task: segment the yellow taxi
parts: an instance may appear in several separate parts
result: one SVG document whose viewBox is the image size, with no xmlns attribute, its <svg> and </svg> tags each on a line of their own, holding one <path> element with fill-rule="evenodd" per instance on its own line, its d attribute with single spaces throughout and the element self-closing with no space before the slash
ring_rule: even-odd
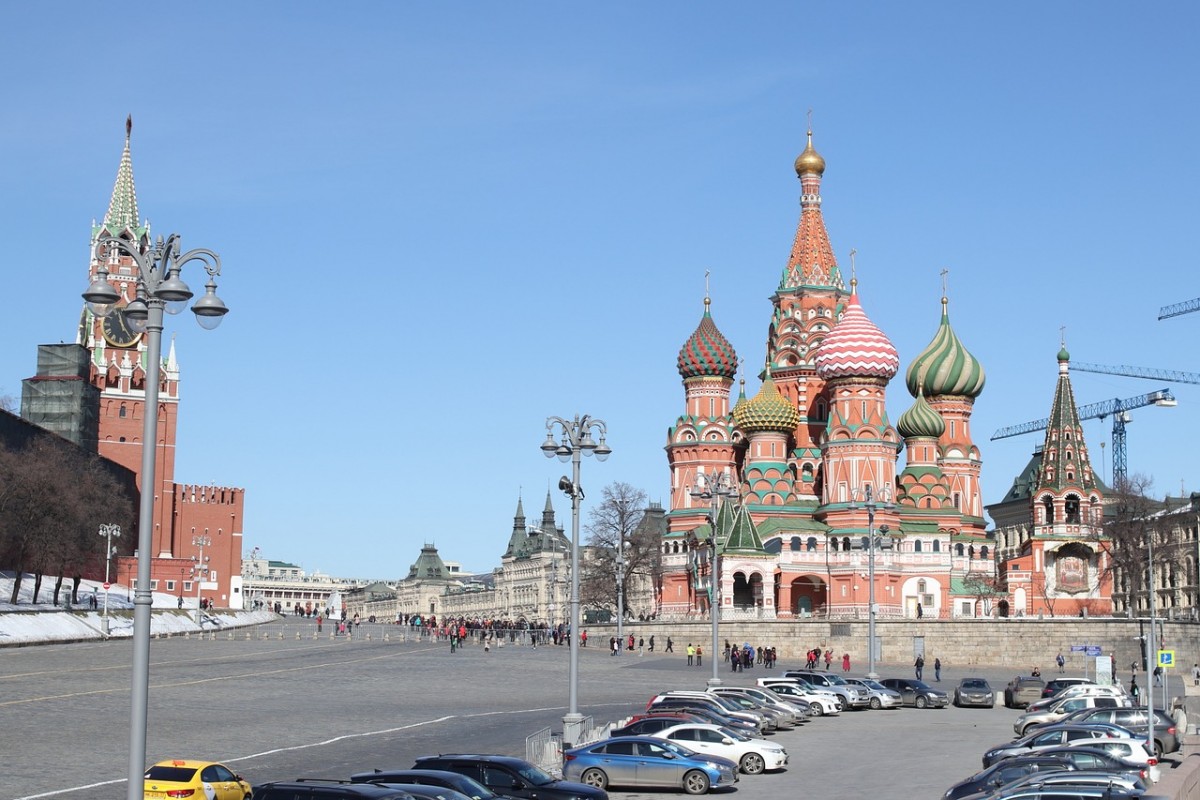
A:
<svg viewBox="0 0 1200 800">
<path fill-rule="evenodd" d="M 252 793 L 251 786 L 226 766 L 216 762 L 177 759 L 158 762 L 145 772 L 144 787 L 144 800 L 170 800 L 176 798 L 189 798 L 193 800 L 249 800 Z"/>
</svg>

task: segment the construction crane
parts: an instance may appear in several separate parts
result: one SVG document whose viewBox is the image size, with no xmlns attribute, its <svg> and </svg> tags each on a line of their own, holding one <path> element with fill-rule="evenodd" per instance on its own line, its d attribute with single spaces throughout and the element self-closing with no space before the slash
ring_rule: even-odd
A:
<svg viewBox="0 0 1200 800">
<path fill-rule="evenodd" d="M 1159 321 L 1169 318 L 1193 312 L 1200 310 L 1200 297 L 1192 300 L 1161 307 L 1158 318 Z"/>
<path fill-rule="evenodd" d="M 1129 410 L 1148 406 L 1173 407 L 1178 403 L 1169 388 L 1130 398 L 1109 400 L 1078 407 L 1077 413 L 1080 420 L 1113 417 L 1112 447 L 1113 457 L 1113 484 L 1119 487 L 1127 482 L 1126 434 L 1125 425 L 1130 421 Z M 997 430 L 990 439 L 995 440 L 1045 430 L 1049 424 L 1049 417 Z M 1078 369 L 1078 365 L 1072 364 L 1072 368 Z"/>
<path fill-rule="evenodd" d="M 1195 373 L 1172 370 L 1149 368 L 1122 365 L 1118 366 L 1109 366 L 1071 361 L 1070 366 L 1071 371 L 1107 374 L 1164 381 L 1174 383 L 1200 384 L 1200 373 Z"/>
</svg>

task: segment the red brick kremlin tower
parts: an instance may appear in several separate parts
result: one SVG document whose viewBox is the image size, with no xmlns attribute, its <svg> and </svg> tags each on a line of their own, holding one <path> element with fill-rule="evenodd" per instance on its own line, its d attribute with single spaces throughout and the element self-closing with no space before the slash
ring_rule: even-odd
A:
<svg viewBox="0 0 1200 800">
<path fill-rule="evenodd" d="M 752 399 L 742 393 L 732 410 L 728 404 L 738 356 L 712 320 L 707 297 L 702 322 L 680 351 L 677 365 L 684 382 L 686 410 L 668 431 L 667 454 L 672 484 L 659 611 L 668 619 L 706 614 L 707 560 L 697 556 L 712 535 L 711 499 L 699 496 L 715 477 L 727 476 L 736 490 L 716 515 L 716 543 L 722 555 L 719 580 L 723 619 L 823 616 L 866 617 L 868 606 L 869 489 L 877 537 L 875 596 L 881 618 L 978 616 L 989 610 L 966 581 L 971 574 L 995 575 L 985 533 L 979 485 L 980 459 L 968 428 L 972 407 L 984 384 L 983 370 L 950 329 L 944 297 L 941 324 L 932 342 L 910 366 L 908 386 L 916 401 L 893 427 L 886 411 L 886 388 L 901 366 L 897 350 L 863 310 L 857 279 L 847 291 L 824 223 L 820 190 L 826 162 L 814 149 L 811 130 L 804 150 L 794 163 L 801 185 L 801 214 L 792 250 L 774 295 L 761 388 Z M 898 456 L 903 450 L 907 462 L 898 475 Z"/>
<path fill-rule="evenodd" d="M 140 491 L 155 491 L 152 576 L 154 590 L 182 597 L 186 605 L 195 606 L 197 593 L 219 607 L 241 608 L 241 551 L 244 489 L 175 483 L 176 436 L 180 393 L 180 369 L 173 340 L 162 365 L 157 420 L 155 486 L 141 486 L 142 435 L 145 412 L 146 353 L 142 335 L 125 322 L 120 307 L 101 320 L 84 308 L 77 341 L 91 352 L 91 383 L 100 390 L 98 453 L 137 473 Z M 130 148 L 131 120 L 127 120 L 124 146 L 110 203 L 102 223 L 93 225 L 88 279 L 93 280 L 100 265 L 94 254 L 99 238 L 106 235 L 121 237 L 144 249 L 151 245 L 149 224 L 139 219 Z M 122 294 L 122 306 L 135 297 L 138 271 L 131 258 L 119 253 L 108 262 L 109 282 Z M 136 578 L 136 559 L 120 558 L 117 565 L 116 581 L 130 587 Z M 205 580 L 192 576 L 193 557 L 200 558 L 199 540 L 208 539 L 202 553 L 210 572 Z"/>
</svg>

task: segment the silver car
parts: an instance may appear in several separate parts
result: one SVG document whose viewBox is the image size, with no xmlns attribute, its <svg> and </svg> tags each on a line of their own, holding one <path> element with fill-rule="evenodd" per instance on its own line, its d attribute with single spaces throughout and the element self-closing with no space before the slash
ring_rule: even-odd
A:
<svg viewBox="0 0 1200 800">
<path fill-rule="evenodd" d="M 868 691 L 868 704 L 870 708 L 876 710 L 883 709 L 900 708 L 903 704 L 902 698 L 899 692 L 886 687 L 874 680 L 863 678 L 844 678 L 847 683 L 861 686 Z"/>
</svg>

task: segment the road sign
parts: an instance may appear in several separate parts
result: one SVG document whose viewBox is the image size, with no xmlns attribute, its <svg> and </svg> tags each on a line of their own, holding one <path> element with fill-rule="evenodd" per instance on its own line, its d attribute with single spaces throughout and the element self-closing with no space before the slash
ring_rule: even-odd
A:
<svg viewBox="0 0 1200 800">
<path fill-rule="evenodd" d="M 1085 652 L 1088 646 L 1085 645 L 1070 645 L 1070 652 Z"/>
<path fill-rule="evenodd" d="M 1085 649 L 1085 655 L 1092 657 L 1099 657 L 1102 652 L 1101 646 L 1088 645 Z"/>
<path fill-rule="evenodd" d="M 1159 666 L 1164 668 L 1173 668 L 1175 665 L 1175 651 L 1171 650 L 1160 650 L 1157 652 L 1158 662 L 1157 662 Z"/>
<path fill-rule="evenodd" d="M 103 583 L 103 587 L 106 591 L 110 589 L 112 585 L 108 582 Z"/>
</svg>

